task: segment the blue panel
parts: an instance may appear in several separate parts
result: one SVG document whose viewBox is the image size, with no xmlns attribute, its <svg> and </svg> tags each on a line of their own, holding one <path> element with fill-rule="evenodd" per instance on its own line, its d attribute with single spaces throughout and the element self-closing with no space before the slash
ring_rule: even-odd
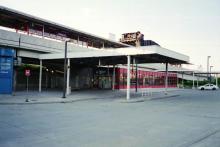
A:
<svg viewBox="0 0 220 147">
<path fill-rule="evenodd" d="M 7 94 L 12 93 L 13 73 L 13 62 L 14 50 L 6 49 L 1 49 L 0 47 L 0 94 Z"/>
<path fill-rule="evenodd" d="M 13 58 L 9 57 L 1 57 L 0 60 L 0 77 L 5 77 L 9 78 L 12 76 L 13 68 L 13 64 L 12 66 L 13 60 Z"/>
<path fill-rule="evenodd" d="M 12 93 L 12 79 L 10 78 L 1 78 L 0 76 L 0 94 L 8 94 Z"/>
<path fill-rule="evenodd" d="M 0 48 L 0 56 L 8 56 L 13 57 L 15 52 L 13 49 L 4 48 Z"/>
</svg>

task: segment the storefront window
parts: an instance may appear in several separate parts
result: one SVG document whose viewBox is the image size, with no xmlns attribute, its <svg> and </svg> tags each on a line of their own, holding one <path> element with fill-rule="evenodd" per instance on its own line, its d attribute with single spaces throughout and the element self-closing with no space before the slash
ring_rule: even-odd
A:
<svg viewBox="0 0 220 147">
<path fill-rule="evenodd" d="M 165 83 L 165 75 L 167 75 L 163 72 L 159 72 L 145 71 L 138 70 L 138 74 L 137 79 L 139 87 L 143 88 L 147 88 L 149 86 L 160 86 L 164 87 Z M 117 70 L 119 71 L 118 76 L 119 74 L 119 87 L 126 87 L 127 81 L 127 69 L 121 69 Z M 177 81 L 177 77 L 176 74 L 170 73 L 169 72 L 168 79 L 168 86 L 175 86 Z M 137 85 L 136 84 L 136 72 L 132 70 L 131 73 L 131 86 Z"/>
</svg>

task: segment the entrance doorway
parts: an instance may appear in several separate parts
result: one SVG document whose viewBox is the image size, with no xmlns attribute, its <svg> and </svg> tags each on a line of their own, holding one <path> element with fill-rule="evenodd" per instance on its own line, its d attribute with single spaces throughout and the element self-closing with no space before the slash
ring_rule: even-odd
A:
<svg viewBox="0 0 220 147">
<path fill-rule="evenodd" d="M 104 67 L 100 67 L 96 69 L 94 76 L 94 88 L 97 87 L 95 88 L 102 89 L 111 89 L 112 87 L 112 68 Z"/>
</svg>

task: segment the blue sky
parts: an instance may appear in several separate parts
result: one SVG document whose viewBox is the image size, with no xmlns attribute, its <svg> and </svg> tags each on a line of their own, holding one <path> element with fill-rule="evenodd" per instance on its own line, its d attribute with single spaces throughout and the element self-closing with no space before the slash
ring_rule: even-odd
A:
<svg viewBox="0 0 220 147">
<path fill-rule="evenodd" d="M 200 65 L 206 70 L 206 60 L 208 55 L 212 56 L 209 63 L 215 67 L 212 69 L 220 71 L 220 10 L 220 0 L 91 0 L 93 1 L 85 0 L 64 0 L 60 1 L 50 0 L 39 0 L 35 1 L 25 0 L 1 0 L 0 4 L 21 11 L 43 18 L 53 21 L 107 38 L 109 33 L 114 33 L 118 39 L 122 33 L 136 31 L 140 31 L 145 34 L 145 39 L 150 39 L 154 40 L 164 47 L 190 56 L 190 57 L 195 69 Z"/>
</svg>

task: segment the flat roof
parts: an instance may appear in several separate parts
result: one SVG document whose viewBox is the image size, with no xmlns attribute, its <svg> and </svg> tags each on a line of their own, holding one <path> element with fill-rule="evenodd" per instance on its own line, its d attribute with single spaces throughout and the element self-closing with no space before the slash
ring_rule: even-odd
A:
<svg viewBox="0 0 220 147">
<path fill-rule="evenodd" d="M 89 49 L 88 47 L 87 51 L 81 51 L 81 53 L 77 46 L 74 52 L 74 49 L 72 52 L 68 52 L 67 57 L 67 58 L 79 60 L 88 59 L 93 59 L 89 61 L 95 63 L 93 64 L 97 63 L 97 59 L 101 59 L 106 60 L 105 64 L 126 64 L 128 59 L 124 58 L 129 55 L 133 57 L 135 57 L 138 63 L 164 63 L 169 62 L 167 63 L 182 64 L 188 64 L 189 62 L 189 57 L 187 56 L 168 49 L 163 48 L 159 46 L 153 45 L 155 46 L 132 47 L 128 48 L 107 49 Z M 64 53 L 62 52 L 63 53 L 59 53 L 43 54 L 39 55 L 39 59 L 45 60 L 60 59 L 64 59 Z"/>
<path fill-rule="evenodd" d="M 84 41 L 93 42 L 93 46 L 95 46 L 98 48 L 102 47 L 103 43 L 104 43 L 106 47 L 118 48 L 121 47 L 129 47 L 130 45 L 108 39 L 89 33 L 70 27 L 57 23 L 44 19 L 28 14 L 12 9 L 2 6 L 0 6 L 0 16 L 1 20 L 0 22 L 0 26 L 21 30 L 25 30 L 26 25 L 30 26 L 28 27 L 33 27 L 38 25 L 39 26 L 34 29 L 39 29 L 40 32 L 41 30 L 42 29 L 38 27 L 40 26 L 44 26 L 44 30 L 45 32 L 54 33 L 58 35 L 61 33 L 61 34 L 65 35 L 70 38 L 74 39 L 78 39 L 76 38 L 79 37 L 80 41 Z"/>
</svg>

